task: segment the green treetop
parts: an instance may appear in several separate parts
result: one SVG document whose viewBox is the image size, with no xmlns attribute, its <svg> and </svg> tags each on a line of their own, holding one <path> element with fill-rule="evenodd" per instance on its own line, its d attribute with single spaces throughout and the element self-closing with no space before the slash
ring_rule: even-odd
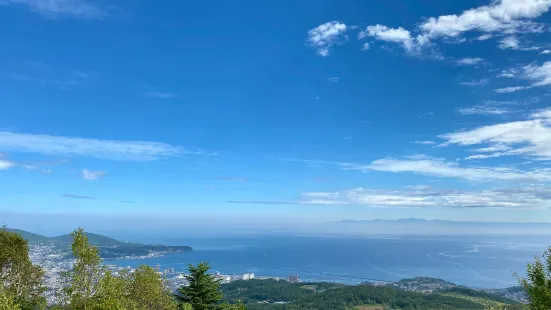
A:
<svg viewBox="0 0 551 310">
<path fill-rule="evenodd" d="M 11 303 L 17 304 L 20 309 L 41 309 L 45 307 L 46 303 L 45 299 L 42 295 L 45 289 L 43 285 L 43 277 L 44 273 L 40 267 L 32 264 L 28 252 L 28 243 L 20 234 L 7 231 L 7 229 L 3 228 L 0 231 L 0 282 L 1 286 L 0 303 L 7 305 Z"/>
<path fill-rule="evenodd" d="M 543 253 L 543 261 L 538 257 L 535 258 L 535 264 L 528 264 L 527 269 L 527 278 L 519 278 L 519 282 L 525 289 L 528 295 L 531 309 L 536 310 L 547 310 L 551 309 L 551 247 Z"/>
<path fill-rule="evenodd" d="M 220 281 L 208 273 L 210 268 L 209 264 L 205 262 L 201 262 L 197 266 L 189 265 L 189 275 L 186 276 L 186 280 L 189 282 L 189 286 L 183 286 L 179 288 L 176 298 L 182 303 L 180 308 L 187 310 L 209 310 L 213 309 L 222 310 L 242 310 L 246 309 L 244 305 L 238 304 L 220 304 L 220 300 L 224 297 L 220 289 Z"/>
</svg>

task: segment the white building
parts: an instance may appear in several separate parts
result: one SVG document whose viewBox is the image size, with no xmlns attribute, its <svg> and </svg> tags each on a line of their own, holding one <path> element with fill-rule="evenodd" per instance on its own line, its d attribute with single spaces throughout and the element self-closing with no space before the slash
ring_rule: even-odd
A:
<svg viewBox="0 0 551 310">
<path fill-rule="evenodd" d="M 254 273 L 247 273 L 242 275 L 242 280 L 249 280 L 254 279 L 255 276 Z"/>
</svg>

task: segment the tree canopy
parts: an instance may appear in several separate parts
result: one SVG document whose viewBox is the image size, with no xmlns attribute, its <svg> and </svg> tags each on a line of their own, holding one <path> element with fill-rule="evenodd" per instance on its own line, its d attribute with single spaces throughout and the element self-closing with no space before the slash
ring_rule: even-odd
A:
<svg viewBox="0 0 551 310">
<path fill-rule="evenodd" d="M 551 247 L 544 252 L 542 258 L 535 256 L 535 263 L 527 265 L 527 274 L 525 278 L 519 277 L 519 281 L 527 293 L 531 308 L 535 310 L 547 310 L 551 309 Z"/>
<path fill-rule="evenodd" d="M 11 303 L 16 304 L 22 309 L 40 309 L 46 307 L 46 301 L 42 294 L 45 289 L 43 280 L 44 272 L 39 266 L 33 265 L 29 257 L 27 240 L 20 235 L 9 231 L 5 227 L 0 230 L 0 282 L 1 286 L 0 303 L 8 305 Z"/>
</svg>

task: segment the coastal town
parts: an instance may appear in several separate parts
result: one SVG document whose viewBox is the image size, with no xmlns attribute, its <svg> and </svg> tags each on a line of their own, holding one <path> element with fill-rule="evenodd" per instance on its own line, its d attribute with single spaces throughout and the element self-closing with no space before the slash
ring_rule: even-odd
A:
<svg viewBox="0 0 551 310">
<path fill-rule="evenodd" d="M 59 292 L 63 285 L 62 273 L 72 268 L 74 260 L 70 252 L 70 248 L 54 244 L 40 243 L 29 245 L 29 256 L 33 263 L 38 264 L 44 271 L 45 284 L 48 289 L 45 294 L 48 304 L 54 304 Z M 396 289 L 427 294 L 452 288 L 459 287 L 455 284 L 439 279 L 424 277 L 409 279 L 404 279 L 397 282 L 383 281 L 365 281 L 357 283 L 358 285 L 379 286 L 388 286 Z M 226 274 L 216 271 L 212 274 L 222 284 L 240 280 L 264 280 L 269 279 L 285 281 L 292 283 L 298 283 L 302 281 L 298 274 L 291 274 L 286 277 L 281 277 L 259 276 L 253 273 L 233 274 Z M 176 291 L 179 287 L 188 285 L 184 272 L 175 269 L 171 267 L 163 268 L 159 265 L 153 266 L 160 275 L 165 279 L 168 286 L 171 291 Z M 526 302 L 526 297 L 523 292 L 509 289 L 496 289 L 491 292 L 521 302 Z M 114 264 L 114 260 L 104 261 L 104 266 L 114 274 L 116 275 L 125 270 L 132 272 L 135 270 L 133 267 Z M 160 257 L 168 254 L 161 252 L 150 252 L 149 254 L 143 255 L 134 255 L 121 257 L 121 259 L 145 259 L 155 257 Z"/>
<path fill-rule="evenodd" d="M 48 289 L 45 294 L 48 304 L 55 303 L 59 291 L 62 287 L 64 282 L 62 276 L 63 272 L 71 269 L 74 262 L 70 252 L 70 248 L 60 246 L 53 244 L 43 244 L 29 244 L 29 256 L 33 263 L 39 265 L 44 271 L 45 284 Z M 267 279 L 271 279 L 288 281 L 292 283 L 300 282 L 299 275 L 291 275 L 287 278 L 258 276 L 253 273 L 235 274 L 224 274 L 216 272 L 212 275 L 219 280 L 222 284 L 238 280 Z M 185 274 L 170 267 L 162 269 L 159 265 L 153 266 L 159 274 L 165 279 L 170 290 L 175 291 L 180 287 L 188 285 Z M 130 266 L 120 266 L 109 262 L 103 265 L 115 275 L 119 274 L 122 270 L 127 270 L 132 273 L 135 269 Z M 153 252 L 146 255 L 121 257 L 121 259 L 143 259 L 155 257 L 159 257 L 167 253 L 161 253 Z"/>
</svg>

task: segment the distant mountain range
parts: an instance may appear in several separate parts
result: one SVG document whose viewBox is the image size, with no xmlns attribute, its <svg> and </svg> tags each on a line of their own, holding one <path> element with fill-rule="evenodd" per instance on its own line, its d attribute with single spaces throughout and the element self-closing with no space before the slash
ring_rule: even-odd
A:
<svg viewBox="0 0 551 310">
<path fill-rule="evenodd" d="M 90 244 L 98 247 L 100 251 L 100 256 L 105 259 L 113 259 L 131 256 L 143 256 L 162 253 L 185 252 L 191 252 L 194 250 L 189 246 L 170 246 L 155 244 L 145 244 L 121 241 L 102 235 L 91 233 L 85 233 Z M 48 237 L 22 230 L 7 228 L 8 231 L 17 233 L 24 237 L 31 244 L 53 244 L 60 247 L 70 247 L 70 246 L 74 238 L 69 234 L 53 237 Z"/>
<path fill-rule="evenodd" d="M 315 229 L 317 232 L 351 234 L 403 235 L 464 235 L 487 234 L 524 234 L 551 235 L 551 223 L 535 222 L 478 222 L 435 220 L 416 219 L 410 218 L 409 219 L 389 220 L 347 220 L 332 222 L 319 226 Z"/>
</svg>

